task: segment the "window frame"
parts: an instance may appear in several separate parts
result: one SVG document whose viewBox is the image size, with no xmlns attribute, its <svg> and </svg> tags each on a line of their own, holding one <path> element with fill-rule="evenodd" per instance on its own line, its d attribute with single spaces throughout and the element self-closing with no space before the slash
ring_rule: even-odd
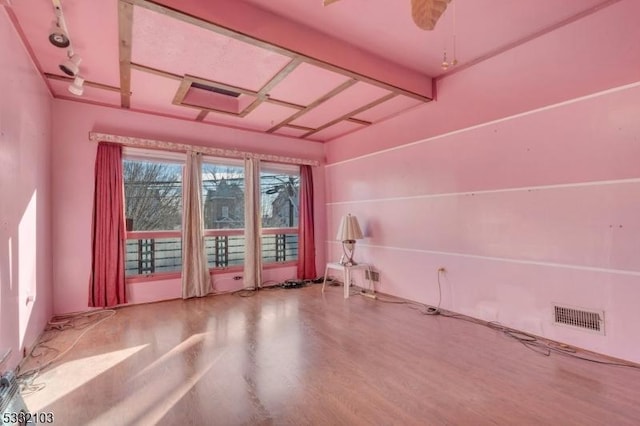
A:
<svg viewBox="0 0 640 426">
<path fill-rule="evenodd" d="M 150 161 L 172 163 L 178 164 L 184 167 L 186 163 L 186 154 L 167 151 L 125 147 L 123 151 L 123 161 Z M 125 236 L 123 242 L 126 248 L 127 241 L 132 240 L 171 238 L 177 238 L 182 239 L 182 230 L 163 230 L 161 231 L 125 231 Z M 180 270 L 176 271 L 129 275 L 124 278 L 127 283 L 134 283 L 167 280 L 181 278 L 183 265 L 181 264 Z M 244 236 L 245 232 L 244 228 L 236 229 L 204 229 L 203 237 L 230 236 Z M 261 229 L 261 238 L 266 235 L 299 235 L 299 227 L 270 227 Z M 243 272 L 244 265 L 232 265 L 223 267 L 209 267 L 209 274 Z M 298 258 L 291 260 L 263 263 L 263 269 L 270 269 L 297 266 Z M 238 159 L 221 157 L 205 156 L 203 162 L 223 163 L 227 161 L 238 164 Z M 271 168 L 293 169 L 294 165 L 267 162 Z"/>
</svg>

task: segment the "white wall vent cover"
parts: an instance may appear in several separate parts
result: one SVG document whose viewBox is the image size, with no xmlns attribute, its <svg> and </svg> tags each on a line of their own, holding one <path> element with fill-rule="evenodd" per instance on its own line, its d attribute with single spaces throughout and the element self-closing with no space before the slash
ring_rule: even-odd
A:
<svg viewBox="0 0 640 426">
<path fill-rule="evenodd" d="M 604 321 L 604 311 L 591 311 L 569 306 L 554 304 L 554 324 L 583 330 L 603 335 L 605 334 Z"/>
</svg>

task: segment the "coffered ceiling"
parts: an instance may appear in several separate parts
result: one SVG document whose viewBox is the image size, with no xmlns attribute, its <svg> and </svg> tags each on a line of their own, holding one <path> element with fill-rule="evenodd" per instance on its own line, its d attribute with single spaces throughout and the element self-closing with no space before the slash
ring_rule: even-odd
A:
<svg viewBox="0 0 640 426">
<path fill-rule="evenodd" d="M 553 31 L 570 22 L 616 2 L 609 0 L 453 0 L 435 28 L 429 32 L 418 29 L 411 20 L 410 0 L 343 0 L 323 8 L 321 0 L 104 0 L 98 1 L 60 0 L 73 50 L 81 59 L 79 75 L 85 79 L 83 96 L 75 96 L 67 90 L 73 78 L 64 74 L 58 66 L 67 56 L 67 50 L 55 47 L 48 40 L 57 0 L 3 0 L 54 97 L 317 141 L 326 141 L 363 128 L 433 100 L 435 81 L 544 32 Z M 445 71 L 440 67 L 445 51 L 459 63 Z"/>
</svg>

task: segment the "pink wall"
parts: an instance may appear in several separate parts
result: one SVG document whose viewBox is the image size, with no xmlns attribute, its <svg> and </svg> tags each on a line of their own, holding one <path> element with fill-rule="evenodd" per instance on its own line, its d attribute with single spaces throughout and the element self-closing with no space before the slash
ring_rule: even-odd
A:
<svg viewBox="0 0 640 426">
<path fill-rule="evenodd" d="M 51 99 L 46 87 L 31 61 L 4 8 L 0 8 L 0 67 L 2 74 L 0 81 L 0 296 L 0 356 L 8 349 L 12 350 L 12 357 L 7 367 L 13 369 L 22 358 L 22 348 L 31 346 L 42 331 L 52 314 L 50 220 L 50 185 Z"/>
<path fill-rule="evenodd" d="M 439 82 L 437 101 L 327 144 L 326 190 L 327 204 L 327 258 L 338 259 L 341 247 L 333 239 L 340 217 L 349 212 L 358 216 L 367 238 L 358 243 L 357 258 L 373 264 L 381 272 L 380 291 L 433 305 L 438 301 L 437 268 L 448 270 L 442 282 L 442 306 L 446 309 L 489 320 L 605 354 L 640 362 L 640 346 L 636 337 L 640 316 L 636 301 L 640 299 L 640 98 L 640 49 L 633 45 L 640 37 L 640 27 L 630 21 L 640 13 L 640 2 L 622 1 L 591 16 Z M 552 305 L 556 303 L 605 312 L 605 336 L 552 325 Z"/>
<path fill-rule="evenodd" d="M 488 320 L 496 320 L 513 327 L 606 354 L 640 362 L 640 348 L 636 338 L 640 315 L 636 302 L 640 299 L 640 132 L 640 83 L 619 90 L 508 120 L 334 164 L 326 167 L 328 259 L 338 259 L 341 247 L 333 238 L 341 216 L 350 212 L 358 217 L 367 238 L 358 243 L 358 259 L 372 263 L 381 273 L 380 291 L 430 304 L 438 303 L 437 267 L 446 267 L 442 303 L 443 308 Z M 552 303 L 605 311 L 605 337 L 552 325 Z"/>
<path fill-rule="evenodd" d="M 92 131 L 150 138 L 249 151 L 322 160 L 324 154 L 322 144 L 193 122 L 116 109 L 55 99 L 53 111 L 52 188 L 53 194 L 53 256 L 54 312 L 59 313 L 87 310 L 88 284 L 90 269 L 90 246 L 93 194 L 94 164 L 97 144 L 88 141 L 88 133 Z M 134 283 L 127 285 L 131 303 L 141 303 L 180 297 L 180 279 Z M 324 225 L 324 171 L 322 167 L 314 168 L 315 187 L 317 196 L 316 213 L 318 218 L 317 247 L 323 247 Z M 216 288 L 222 292 L 241 288 L 242 281 L 232 281 L 231 276 L 240 274 L 221 274 L 214 277 Z M 277 281 L 295 277 L 295 268 L 266 269 L 263 279 Z M 324 251 L 318 250 L 318 265 L 324 264 Z"/>
<path fill-rule="evenodd" d="M 633 0 L 622 0 L 596 13 L 522 45 L 437 82 L 437 101 L 422 105 L 396 117 L 340 138 L 327 145 L 327 162 L 331 163 L 476 125 L 614 87 L 638 81 L 640 65 L 640 50 L 637 46 L 640 30 L 636 17 L 640 15 L 640 2 Z M 460 39 L 459 50 L 463 52 L 464 42 Z M 471 58 L 460 58 L 463 62 Z"/>
</svg>

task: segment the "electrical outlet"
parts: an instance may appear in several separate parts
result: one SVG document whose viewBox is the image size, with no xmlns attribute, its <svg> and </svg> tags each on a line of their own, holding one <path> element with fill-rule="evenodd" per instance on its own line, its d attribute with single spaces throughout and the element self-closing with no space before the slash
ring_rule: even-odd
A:
<svg viewBox="0 0 640 426">
<path fill-rule="evenodd" d="M 238 276 L 234 276 L 233 279 L 234 280 L 241 280 L 243 277 L 240 275 L 236 275 Z"/>
</svg>

